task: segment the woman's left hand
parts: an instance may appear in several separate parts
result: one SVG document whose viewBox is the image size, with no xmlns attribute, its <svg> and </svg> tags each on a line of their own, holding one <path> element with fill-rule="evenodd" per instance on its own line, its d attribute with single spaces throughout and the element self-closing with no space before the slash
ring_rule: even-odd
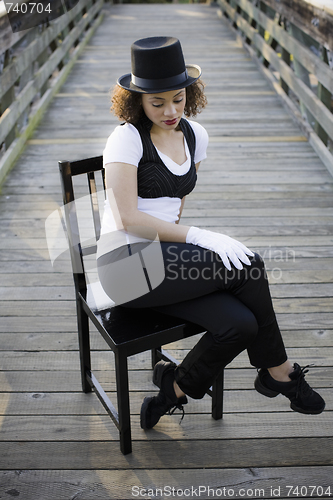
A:
<svg viewBox="0 0 333 500">
<path fill-rule="evenodd" d="M 254 256 L 253 252 L 240 242 L 226 235 L 198 228 L 192 226 L 187 234 L 186 243 L 197 245 L 215 252 L 219 255 L 227 269 L 231 270 L 230 262 L 232 262 L 236 268 L 240 270 L 243 269 L 242 262 L 247 265 L 251 265 L 251 263 L 247 256 Z"/>
</svg>

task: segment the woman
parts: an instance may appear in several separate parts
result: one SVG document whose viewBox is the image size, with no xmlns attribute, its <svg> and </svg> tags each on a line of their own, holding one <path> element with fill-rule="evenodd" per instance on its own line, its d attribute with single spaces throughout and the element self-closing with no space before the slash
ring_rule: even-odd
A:
<svg viewBox="0 0 333 500">
<path fill-rule="evenodd" d="M 274 397 L 281 393 L 290 399 L 290 406 L 294 411 L 311 414 L 320 414 L 325 406 L 324 400 L 305 381 L 306 370 L 288 360 L 273 308 L 263 262 L 259 255 L 253 253 L 241 243 L 225 235 L 179 224 L 185 197 L 194 188 L 200 163 L 206 156 L 208 137 L 204 128 L 197 123 L 182 117 L 193 117 L 206 106 L 200 67 L 185 64 L 180 41 L 171 37 L 154 37 L 139 40 L 132 45 L 132 73 L 120 77 L 112 97 L 112 110 L 125 124 L 117 127 L 108 140 L 104 153 L 108 197 L 98 249 L 98 269 L 103 288 L 115 302 L 129 308 L 151 307 L 201 325 L 207 331 L 179 365 L 162 361 L 154 367 L 153 381 L 161 389 L 157 396 L 145 398 L 141 410 L 141 428 L 151 429 L 164 414 L 176 407 L 181 408 L 187 401 L 187 396 L 198 399 L 203 397 L 220 371 L 246 348 L 251 364 L 259 369 L 255 382 L 256 390 L 267 397 Z M 138 256 L 145 261 L 146 288 L 135 289 L 135 278 L 128 282 L 129 276 L 137 276 L 133 270 L 124 277 L 124 272 Z M 147 271 L 158 259 L 159 249 L 163 257 L 163 273 L 152 287 Z M 158 233 L 159 244 L 149 232 Z"/>
</svg>

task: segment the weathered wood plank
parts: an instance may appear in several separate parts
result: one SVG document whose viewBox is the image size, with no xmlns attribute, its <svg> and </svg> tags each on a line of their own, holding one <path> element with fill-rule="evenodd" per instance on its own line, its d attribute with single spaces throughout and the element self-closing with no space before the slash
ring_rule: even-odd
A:
<svg viewBox="0 0 333 500">
<path fill-rule="evenodd" d="M 49 332 L 35 333 L 1 333 L 0 340 L 0 351 L 73 351 L 78 351 L 78 339 L 77 332 L 64 332 L 60 331 L 55 335 Z M 322 347 L 333 346 L 333 340 L 332 329 L 303 329 L 299 330 L 284 330 L 283 333 L 284 342 L 287 347 L 297 347 L 301 348 L 312 347 Z M 177 349 L 189 349 L 199 340 L 199 336 L 188 339 L 184 339 L 180 342 L 172 343 L 168 345 L 168 350 Z M 91 339 L 92 349 L 100 351 L 109 349 L 105 342 L 99 335 L 95 334 L 94 326 L 91 330 L 92 334 Z M 140 357 L 136 356 L 131 366 L 141 369 L 140 362 Z"/>
<path fill-rule="evenodd" d="M 63 272 L 64 273 L 51 272 L 47 273 L 43 272 L 38 273 L 34 270 L 31 272 L 20 273 L 18 268 L 14 268 L 13 263 L 11 263 L 11 268 L 13 265 L 13 273 L 0 273 L 1 275 L 0 282 L 2 287 L 12 287 L 18 289 L 22 287 L 44 287 L 73 286 L 73 279 L 72 274 Z"/>
<path fill-rule="evenodd" d="M 0 378 L 2 390 L 5 398 L 8 393 L 17 392 L 31 392 L 32 388 L 37 393 L 59 392 L 59 387 L 64 392 L 81 392 L 81 379 L 79 371 L 71 370 L 67 367 L 63 370 L 50 371 L 26 370 L 22 371 L 17 367 L 12 367 L 12 370 L 6 372 L 0 371 Z M 225 386 L 226 390 L 253 390 L 253 385 L 256 373 L 254 368 L 237 368 L 235 369 L 227 368 L 225 372 Z M 157 391 L 152 381 L 152 370 L 131 370 L 129 374 L 131 391 L 152 392 Z M 332 367 L 326 367 L 322 368 L 316 367 L 310 371 L 311 383 L 320 390 L 320 388 L 333 388 L 333 371 Z M 114 392 L 116 389 L 113 371 L 108 366 L 108 370 L 93 370 L 96 376 L 107 392 Z"/>
<path fill-rule="evenodd" d="M 18 316 L 19 317 L 4 316 L 0 326 L 0 331 L 5 333 L 10 332 L 32 333 L 37 332 L 52 332 L 56 333 L 60 330 L 72 332 L 77 330 L 76 318 L 72 317 L 58 317 L 56 325 L 53 319 L 45 320 L 45 317 L 40 317 L 36 316 L 34 320 L 28 323 L 25 318 Z M 287 330 L 298 329 L 302 328 L 307 329 L 330 329 L 333 323 L 333 313 L 324 313 L 318 311 L 314 313 L 288 314 L 282 313 L 278 314 L 278 320 L 282 330 Z"/>
<path fill-rule="evenodd" d="M 70 288 L 70 300 L 64 300 L 64 294 L 55 287 L 35 287 L 31 289 L 29 287 L 21 288 L 19 297 L 16 288 L 11 289 L 8 287 L 0 294 L 0 298 L 3 302 L 0 305 L 0 315 L 8 317 L 19 317 L 23 316 L 28 321 L 29 317 L 43 316 L 50 317 L 57 317 L 61 315 L 72 318 L 75 317 L 75 305 L 73 297 L 72 288 Z M 332 285 L 330 282 L 327 287 L 328 291 L 319 285 L 317 290 L 312 286 L 299 286 L 297 291 L 302 297 L 295 297 L 296 292 L 294 292 L 295 284 L 287 293 L 285 290 L 289 285 L 284 285 L 272 287 L 272 293 L 274 308 L 277 313 L 290 313 L 301 314 L 306 312 L 311 313 L 316 313 L 319 308 L 322 313 L 331 312 L 333 308 L 333 294 Z M 271 273 L 278 282 L 281 274 L 277 267 Z M 32 301 L 38 301 L 37 305 L 33 305 Z M 14 296 L 10 293 L 14 291 Z M 280 296 L 284 298 L 275 298 Z"/>
<path fill-rule="evenodd" d="M 31 442 L 3 443 L 0 465 L 2 470 L 23 469 L 45 470 L 45 466 L 50 470 L 83 470 L 127 470 L 131 468 L 149 470 L 153 461 L 155 470 L 176 469 L 182 470 L 193 469 L 218 468 L 235 467 L 247 467 L 251 462 L 251 467 L 280 467 L 283 455 L 283 465 L 287 467 L 298 466 L 301 453 L 303 467 L 314 467 L 323 464 L 330 467 L 333 463 L 331 451 L 333 443 L 332 437 L 273 439 L 241 439 L 223 440 L 215 439 L 207 441 L 181 441 L 183 440 L 134 442 L 132 455 L 122 456 L 119 452 L 119 442 L 111 441 L 51 442 Z"/>
<path fill-rule="evenodd" d="M 155 495 L 159 494 L 159 489 L 165 489 L 166 494 L 172 493 L 172 488 L 179 492 L 179 498 L 185 498 L 180 492 L 197 494 L 205 495 L 205 489 L 211 488 L 211 494 L 220 495 L 219 490 L 223 493 L 223 487 L 231 495 L 233 490 L 233 498 L 241 498 L 244 489 L 249 496 L 252 491 L 266 499 L 271 498 L 271 492 L 280 493 L 280 498 L 291 490 L 285 486 L 294 484 L 296 477 L 298 484 L 309 485 L 314 482 L 328 488 L 333 471 L 331 466 L 325 467 L 309 467 L 305 469 L 300 469 L 296 467 L 286 467 L 242 469 L 238 468 L 233 469 L 223 468 L 223 478 L 221 478 L 221 472 L 215 469 L 187 470 L 167 469 L 150 471 L 148 482 L 146 471 L 138 469 L 134 470 L 113 470 L 111 475 L 108 470 L 56 470 L 47 472 L 43 471 L 22 471 L 18 474 L 13 472 L 1 473 L 0 480 L 5 490 L 19 493 L 23 497 L 28 498 L 31 493 L 35 491 L 35 500 L 59 500 L 59 498 L 74 498 L 79 495 L 87 500 L 96 500 L 96 498 L 121 499 L 127 499 L 137 492 L 137 488 L 142 488 L 142 495 L 150 489 L 155 490 Z M 41 485 L 37 492 L 35 488 L 36 484 Z"/>
<path fill-rule="evenodd" d="M 2 368 L 2 372 L 11 371 L 14 366 L 23 371 L 47 371 L 64 370 L 75 371 L 79 370 L 79 357 L 77 352 L 71 351 L 67 352 L 63 351 L 56 352 L 52 351 L 23 352 L 15 351 L 2 351 L 3 357 Z M 299 364 L 315 364 L 318 371 L 322 370 L 322 367 L 330 367 L 333 354 L 333 348 L 325 345 L 319 347 L 291 348 L 288 349 L 288 354 L 290 358 L 298 360 Z M 94 351 L 92 354 L 92 361 L 95 370 L 103 370 L 103 366 L 106 370 L 114 371 L 114 362 L 113 355 L 108 351 Z M 140 360 L 140 369 L 148 371 L 151 367 L 150 352 L 136 355 L 136 359 L 129 357 L 129 370 L 134 363 L 134 368 L 138 360 Z M 250 367 L 249 361 L 246 352 L 242 353 L 229 364 L 230 368 L 245 368 Z M 181 361 L 188 352 L 189 349 L 173 349 L 172 354 L 177 360 Z"/>
<path fill-rule="evenodd" d="M 105 410 L 93 393 L 89 395 L 83 393 L 67 392 L 14 392 L 10 395 L 3 395 L 0 402 L 0 415 L 9 418 L 13 416 L 22 416 L 22 408 L 27 419 L 31 416 L 52 416 L 56 415 L 87 416 L 105 415 Z M 279 397 L 274 400 L 260 396 L 255 390 L 238 391 L 234 390 L 226 390 L 224 396 L 224 413 L 227 419 L 228 414 L 272 412 L 290 412 L 289 406 L 284 397 Z M 192 415 L 201 414 L 210 415 L 211 407 L 211 401 L 209 395 L 200 400 L 190 400 L 186 408 L 186 415 Z M 145 391 L 132 391 L 130 396 L 131 414 L 139 416 L 143 399 L 148 393 L 152 395 L 156 394 L 158 389 L 153 387 Z M 331 388 L 319 388 L 320 393 L 324 398 L 328 406 L 332 408 L 333 397 Z M 112 401 L 116 401 L 116 393 L 108 391 L 108 395 Z M 273 415 L 272 420 L 277 417 Z"/>
<path fill-rule="evenodd" d="M 331 217 L 311 217 L 310 215 L 306 218 L 290 216 L 285 215 L 284 217 L 280 217 L 272 216 L 266 217 L 261 221 L 263 226 L 269 225 L 280 228 L 285 228 L 289 226 L 307 227 L 311 231 L 313 226 L 317 226 L 319 224 L 330 224 L 331 220 Z M 240 226 L 244 226 L 244 218 L 242 217 L 231 216 L 228 217 L 225 214 L 213 217 L 205 217 L 204 221 L 204 225 L 207 226 L 211 225 L 216 227 L 216 231 L 224 232 L 226 227 L 230 226 L 235 227 Z M 194 224 L 193 220 L 198 220 L 198 218 L 192 217 L 185 212 L 186 206 L 184 210 L 185 214 L 181 219 L 187 224 L 192 225 Z M 256 225 L 257 217 L 248 216 L 246 219 L 247 226 L 252 226 Z M 218 229 L 220 225 L 222 229 Z"/>
<path fill-rule="evenodd" d="M 162 441 L 187 440 L 214 441 L 219 438 L 223 447 L 223 440 L 238 438 L 250 440 L 255 439 L 280 438 L 294 438 L 296 428 L 298 438 L 305 438 L 309 436 L 318 438 L 331 437 L 332 413 L 326 412 L 316 418 L 310 415 L 304 415 L 293 412 L 283 412 L 284 425 L 282 427 L 280 422 L 281 416 L 277 413 L 272 414 L 261 413 L 259 418 L 257 413 L 238 413 L 228 414 L 224 419 L 216 421 L 209 416 L 200 414 L 194 415 L 188 414 L 179 426 L 179 414 L 164 416 L 151 432 L 144 432 L 140 427 L 138 415 L 132 418 L 132 431 L 134 440 Z M 53 415 L 51 419 L 40 415 L 24 416 L 8 416 L 3 419 L 0 434 L 2 443 L 8 442 L 21 441 L 21 432 L 23 432 L 26 441 L 36 442 L 40 441 L 81 442 L 83 433 L 88 434 L 91 441 L 118 441 L 119 437 L 117 428 L 113 424 L 108 415 L 81 415 L 77 416 L 67 415 L 63 416 Z M 323 454 L 328 455 L 328 444 Z"/>
</svg>

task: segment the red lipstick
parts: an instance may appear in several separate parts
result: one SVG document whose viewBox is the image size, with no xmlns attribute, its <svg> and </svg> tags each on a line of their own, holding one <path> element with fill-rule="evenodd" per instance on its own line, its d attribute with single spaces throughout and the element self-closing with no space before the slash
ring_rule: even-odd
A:
<svg viewBox="0 0 333 500">
<path fill-rule="evenodd" d="M 176 118 L 172 120 L 170 120 L 164 121 L 165 124 L 170 126 L 176 124 L 178 119 Z"/>
</svg>

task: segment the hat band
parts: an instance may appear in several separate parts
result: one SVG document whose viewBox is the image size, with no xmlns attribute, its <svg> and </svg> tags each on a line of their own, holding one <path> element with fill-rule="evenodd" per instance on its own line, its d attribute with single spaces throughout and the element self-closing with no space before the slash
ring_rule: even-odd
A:
<svg viewBox="0 0 333 500">
<path fill-rule="evenodd" d="M 171 77 L 160 79 L 147 79 L 138 77 L 132 74 L 131 77 L 131 82 L 138 87 L 142 88 L 151 89 L 155 89 L 171 86 L 177 85 L 183 83 L 187 80 L 188 76 L 187 70 L 186 70 L 180 74 Z"/>
</svg>

